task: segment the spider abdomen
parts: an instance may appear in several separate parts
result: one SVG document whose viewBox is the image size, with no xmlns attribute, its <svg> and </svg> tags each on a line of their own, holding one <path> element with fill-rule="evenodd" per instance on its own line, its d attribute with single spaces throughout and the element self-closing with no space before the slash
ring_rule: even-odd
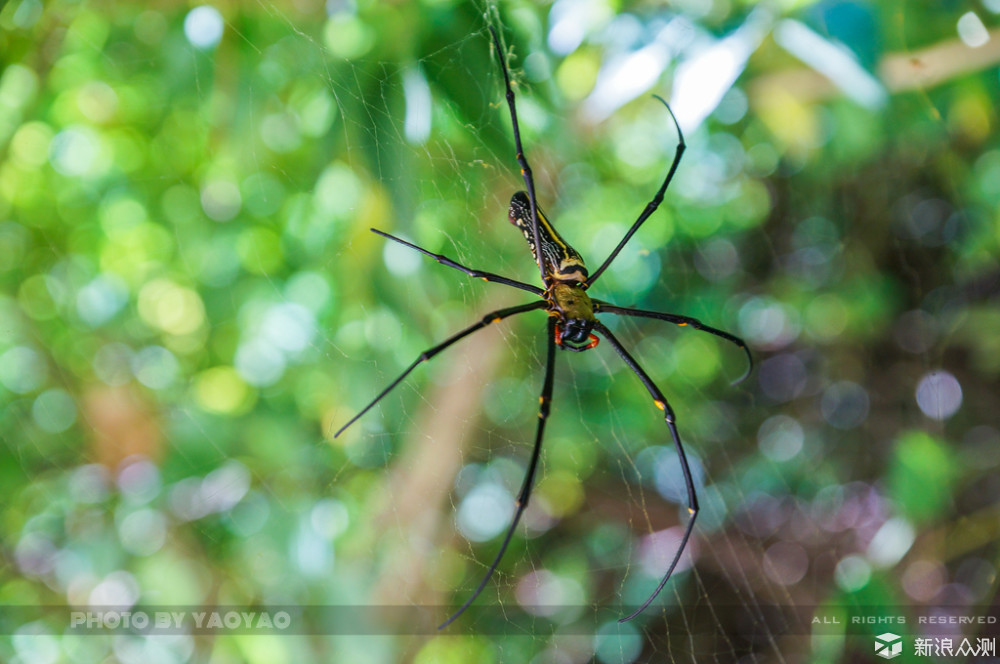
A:
<svg viewBox="0 0 1000 664">
<path fill-rule="evenodd" d="M 553 280 L 566 282 L 583 283 L 587 281 L 589 274 L 582 256 L 559 235 L 540 208 L 536 208 L 538 219 L 538 238 L 542 251 L 542 258 L 546 273 Z M 527 193 L 519 190 L 512 197 L 508 213 L 508 220 L 520 229 L 528 244 L 537 263 L 539 259 L 532 227 L 530 202 Z"/>
</svg>

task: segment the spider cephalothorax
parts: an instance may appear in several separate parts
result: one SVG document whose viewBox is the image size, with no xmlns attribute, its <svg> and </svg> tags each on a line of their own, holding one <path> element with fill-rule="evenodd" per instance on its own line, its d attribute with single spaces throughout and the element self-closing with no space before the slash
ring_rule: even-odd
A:
<svg viewBox="0 0 1000 664">
<path fill-rule="evenodd" d="M 556 344 L 562 348 L 579 352 L 595 347 L 599 342 L 598 337 L 591 332 L 597 323 L 593 308 L 593 302 L 580 285 L 560 281 L 556 281 L 548 289 L 545 296 L 549 304 L 550 315 L 556 317 Z"/>
<path fill-rule="evenodd" d="M 685 145 L 677 120 L 667 105 L 680 139 L 668 172 L 659 189 L 618 244 L 595 272 L 589 273 L 582 257 L 559 234 L 538 207 L 531 170 L 523 153 L 512 87 L 499 39 L 494 29 L 489 27 L 505 82 L 506 98 L 511 117 L 516 156 L 527 190 L 513 194 L 508 212 L 508 220 L 522 231 L 535 259 L 544 288 L 492 273 L 469 268 L 450 259 L 378 230 L 373 232 L 427 255 L 442 264 L 459 270 L 472 277 L 517 288 L 538 295 L 540 300 L 491 312 L 475 323 L 422 353 L 412 364 L 337 432 L 337 436 L 375 405 L 421 363 L 429 360 L 458 341 L 489 325 L 509 317 L 536 310 L 546 310 L 549 316 L 545 334 L 547 352 L 534 443 L 512 519 L 494 560 L 469 598 L 438 629 L 447 626 L 466 610 L 484 589 L 497 568 L 527 507 L 539 462 L 542 442 L 554 386 L 555 351 L 557 347 L 580 352 L 597 346 L 599 333 L 639 379 L 663 415 L 680 461 L 687 497 L 689 519 L 673 558 L 657 587 L 641 605 L 619 622 L 629 620 L 644 610 L 660 592 L 675 569 L 691 535 L 699 508 L 692 474 L 676 427 L 674 413 L 662 392 L 612 332 L 597 319 L 596 314 L 608 314 L 655 319 L 704 331 L 732 342 L 744 351 L 750 363 L 746 376 L 752 367 L 752 359 L 744 341 L 730 334 L 703 324 L 696 319 L 680 315 L 622 307 L 592 298 L 586 292 L 609 266 L 635 232 L 658 207 L 680 161 Z"/>
</svg>

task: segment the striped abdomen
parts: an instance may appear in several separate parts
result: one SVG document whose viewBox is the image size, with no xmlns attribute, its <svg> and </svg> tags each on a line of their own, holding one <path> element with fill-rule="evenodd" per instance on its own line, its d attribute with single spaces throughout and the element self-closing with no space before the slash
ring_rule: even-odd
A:
<svg viewBox="0 0 1000 664">
<path fill-rule="evenodd" d="M 589 275 L 583 259 L 578 252 L 563 240 L 540 209 L 536 208 L 538 219 L 538 233 L 545 272 L 553 279 L 560 281 L 585 283 Z M 537 262 L 538 260 L 538 251 L 535 244 L 531 220 L 531 212 L 529 198 L 525 192 L 519 190 L 511 199 L 508 215 L 509 221 L 521 230 Z"/>
</svg>

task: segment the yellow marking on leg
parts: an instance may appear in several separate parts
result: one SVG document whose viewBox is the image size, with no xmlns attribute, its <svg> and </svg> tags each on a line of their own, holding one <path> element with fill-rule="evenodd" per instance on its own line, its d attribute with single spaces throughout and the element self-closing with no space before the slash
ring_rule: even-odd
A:
<svg viewBox="0 0 1000 664">
<path fill-rule="evenodd" d="M 689 324 L 686 322 L 680 322 L 676 324 L 679 326 L 686 326 Z"/>
<path fill-rule="evenodd" d="M 689 516 L 694 516 L 695 512 L 696 511 L 689 507 L 688 508 Z"/>
<path fill-rule="evenodd" d="M 502 319 L 499 317 L 495 317 L 489 322 L 494 323 L 501 321 Z"/>
<path fill-rule="evenodd" d="M 658 400 L 654 400 L 654 404 L 661 410 L 665 411 L 666 409 L 666 404 L 663 402 Z"/>
</svg>

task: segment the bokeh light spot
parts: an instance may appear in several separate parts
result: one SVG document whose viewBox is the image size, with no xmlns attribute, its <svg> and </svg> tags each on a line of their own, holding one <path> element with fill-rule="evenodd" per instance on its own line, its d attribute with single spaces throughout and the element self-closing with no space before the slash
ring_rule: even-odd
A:
<svg viewBox="0 0 1000 664">
<path fill-rule="evenodd" d="M 349 510 L 341 501 L 331 498 L 319 500 L 310 512 L 310 518 L 313 528 L 319 533 L 328 538 L 333 539 L 346 531 L 350 522 Z"/>
<path fill-rule="evenodd" d="M 43 384 L 47 375 L 45 363 L 41 355 L 31 348 L 24 346 L 16 346 L 3 353 L 0 357 L 0 380 L 6 388 L 13 392 L 23 394 L 33 391 Z"/>
<path fill-rule="evenodd" d="M 255 339 L 241 344 L 235 354 L 234 362 L 236 369 L 244 380 L 251 385 L 261 387 L 272 385 L 280 379 L 286 369 L 286 361 L 284 355 L 268 341 L 261 339 Z"/>
<path fill-rule="evenodd" d="M 323 33 L 323 41 L 332 54 L 340 58 L 348 59 L 362 56 L 371 49 L 375 42 L 376 35 L 369 25 L 356 16 L 345 14 L 336 14 L 327 20 Z"/>
<path fill-rule="evenodd" d="M 800 327 L 797 312 L 780 302 L 771 298 L 755 297 L 742 306 L 739 313 L 739 322 L 743 337 L 757 347 L 778 348 L 783 347 L 795 339 L 798 335 Z"/>
<path fill-rule="evenodd" d="M 162 485 L 161 475 L 157 466 L 146 458 L 138 457 L 121 469 L 117 478 L 117 482 L 122 494 L 131 504 L 144 504 L 149 502 L 159 495 Z"/>
<path fill-rule="evenodd" d="M 462 499 L 456 515 L 457 527 L 467 539 L 477 542 L 487 541 L 498 535 L 508 526 L 513 515 L 513 498 L 501 485 L 491 482 L 486 482 L 477 485 Z"/>
<path fill-rule="evenodd" d="M 94 131 L 88 127 L 81 126 L 67 128 L 55 136 L 49 144 L 49 159 L 52 166 L 57 172 L 67 176 L 81 176 L 95 174 L 98 169 L 101 156 L 100 140 Z"/>
<path fill-rule="evenodd" d="M 185 288 L 164 279 L 159 279 L 146 284 L 139 293 L 138 308 L 140 315 L 150 325 L 170 334 L 181 335 L 193 332 L 203 324 L 205 317 L 204 306 L 198 293 L 191 289 Z"/>
<path fill-rule="evenodd" d="M 661 578 L 664 570 L 669 567 L 680 546 L 683 536 L 683 532 L 686 526 L 682 525 L 650 533 L 642 538 L 639 550 L 639 561 L 644 573 L 651 578 Z M 697 543 L 692 539 L 688 543 L 681 555 L 674 570 L 674 575 L 690 569 L 698 552 Z"/>
<path fill-rule="evenodd" d="M 989 33 L 982 21 L 975 12 L 969 11 L 964 14 L 959 18 L 956 26 L 959 37 L 969 47 L 976 48 L 984 45 L 989 41 L 990 37 Z"/>
<path fill-rule="evenodd" d="M 43 430 L 49 433 L 60 433 L 71 427 L 76 420 L 77 411 L 74 399 L 64 390 L 56 388 L 41 393 L 35 400 L 32 407 L 32 416 L 37 425 Z"/>
<path fill-rule="evenodd" d="M 683 503 L 687 498 L 687 489 L 681 462 L 676 450 L 671 447 L 659 447 L 655 458 L 654 473 L 654 479 L 657 490 L 665 499 L 678 503 Z M 705 469 L 700 459 L 687 449 L 686 456 L 696 490 L 704 485 L 705 477 Z"/>
<path fill-rule="evenodd" d="M 795 584 L 804 577 L 808 569 L 809 559 L 805 549 L 801 545 L 794 542 L 781 541 L 773 544 L 767 549 L 764 555 L 763 568 L 766 575 L 774 582 L 786 586 Z"/>
<path fill-rule="evenodd" d="M 166 541 L 167 527 L 166 517 L 160 512 L 152 509 L 140 509 L 129 514 L 122 519 L 118 525 L 118 535 L 124 550 L 139 556 L 148 556 L 159 550 Z"/>
<path fill-rule="evenodd" d="M 239 213 L 242 203 L 242 198 L 238 187 L 233 182 L 226 180 L 215 180 L 207 183 L 202 187 L 201 194 L 202 207 L 206 215 L 212 219 L 219 222 L 229 221 Z"/>
<path fill-rule="evenodd" d="M 269 114 L 262 119 L 260 126 L 260 135 L 262 140 L 268 148 L 279 154 L 285 154 L 293 151 L 301 145 L 302 139 L 297 118 L 294 114 L 286 112 Z"/>
<path fill-rule="evenodd" d="M 915 540 L 916 534 L 913 527 L 907 520 L 900 518 L 893 518 L 886 521 L 876 533 L 872 539 L 867 550 L 867 556 L 874 566 L 881 568 L 888 568 L 896 564 L 906 553 L 910 548 Z"/>
<path fill-rule="evenodd" d="M 917 560 L 907 565 L 902 575 L 901 583 L 904 590 L 909 597 L 918 602 L 927 602 L 933 600 L 947 580 L 947 575 L 945 570 L 939 562 L 926 560 Z"/>
<path fill-rule="evenodd" d="M 279 236 L 269 228 L 261 227 L 244 229 L 237 238 L 236 249 L 242 263 L 246 270 L 255 274 L 266 274 L 277 270 L 281 265 L 284 259 L 281 240 Z"/>
<path fill-rule="evenodd" d="M 202 372 L 195 380 L 194 387 L 194 393 L 198 405 L 206 411 L 221 414 L 231 414 L 242 411 L 248 400 L 251 392 L 249 387 L 236 370 L 230 367 L 214 367 Z"/>
<path fill-rule="evenodd" d="M 390 241 L 386 241 L 383 250 L 383 261 L 388 271 L 397 277 L 406 277 L 414 274 L 420 270 L 425 259 L 417 252 L 396 242 Z"/>
<path fill-rule="evenodd" d="M 600 64 L 596 59 L 585 53 L 579 52 L 568 56 L 558 67 L 556 73 L 556 81 L 560 89 L 569 99 L 576 100 L 582 99 L 592 90 L 597 78 Z"/>
<path fill-rule="evenodd" d="M 317 206 L 321 213 L 329 214 L 339 219 L 344 219 L 355 213 L 362 199 L 364 188 L 356 173 L 345 163 L 337 162 L 326 168 L 320 175 L 315 185 L 313 194 Z"/>
<path fill-rule="evenodd" d="M 185 36 L 192 45 L 200 49 L 208 49 L 214 47 L 221 39 L 224 27 L 223 17 L 217 9 L 209 5 L 202 5 L 191 10 L 184 19 L 184 30 Z"/>
<path fill-rule="evenodd" d="M 795 457 L 802 450 L 804 439 L 804 431 L 800 423 L 794 418 L 784 415 L 775 415 L 764 421 L 758 430 L 758 444 L 762 453 L 769 458 L 775 461 L 787 461 Z"/>
<path fill-rule="evenodd" d="M 963 398 L 961 386 L 957 379 L 951 374 L 945 371 L 935 371 L 927 374 L 921 378 L 916 390 L 916 400 L 922 412 L 929 417 L 939 420 L 947 419 L 954 415 L 961 406 Z"/>
<path fill-rule="evenodd" d="M 585 598 L 583 590 L 578 583 L 572 580 L 555 574 L 548 570 L 542 569 L 526 574 L 518 583 L 516 590 L 516 596 L 519 604 L 529 613 L 540 616 L 553 616 L 566 607 L 580 607 Z"/>
<path fill-rule="evenodd" d="M 642 651 L 644 639 L 631 622 L 627 623 L 609 622 L 600 627 L 594 637 L 594 652 L 597 660 L 604 664 L 630 664 L 638 658 Z"/>
<path fill-rule="evenodd" d="M 276 347 L 289 354 L 297 354 L 309 347 L 312 342 L 317 330 L 315 318 L 310 310 L 301 305 L 293 303 L 280 303 L 270 308 L 265 315 L 260 327 L 260 336 Z"/>
<path fill-rule="evenodd" d="M 834 576 L 837 584 L 844 590 L 850 592 L 859 590 L 868 584 L 871 577 L 871 566 L 862 556 L 856 555 L 848 555 L 839 561 L 835 569 Z"/>
<path fill-rule="evenodd" d="M 91 327 L 96 327 L 108 321 L 124 307 L 128 300 L 128 293 L 127 286 L 118 276 L 109 273 L 99 275 L 78 291 L 76 301 L 77 314 Z"/>
<path fill-rule="evenodd" d="M 132 358 L 132 369 L 135 376 L 140 383 L 154 389 L 162 389 L 171 386 L 176 378 L 180 368 L 175 356 L 167 349 L 161 346 L 148 346 L 138 351 Z"/>
<path fill-rule="evenodd" d="M 719 346 L 708 341 L 705 336 L 683 335 L 674 344 L 673 351 L 679 372 L 696 385 L 706 385 L 720 370 Z"/>
<path fill-rule="evenodd" d="M 19 162 L 25 166 L 36 168 L 45 164 L 48 158 L 50 143 L 53 137 L 53 131 L 47 124 L 40 122 L 30 122 L 21 126 L 11 140 L 10 149 L 13 157 Z"/>
</svg>

